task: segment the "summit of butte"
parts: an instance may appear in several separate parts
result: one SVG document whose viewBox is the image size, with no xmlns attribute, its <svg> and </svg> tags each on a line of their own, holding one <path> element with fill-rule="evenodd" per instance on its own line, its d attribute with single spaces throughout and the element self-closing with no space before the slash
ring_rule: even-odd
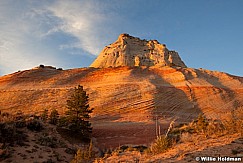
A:
<svg viewBox="0 0 243 163">
<path fill-rule="evenodd" d="M 176 66 L 186 68 L 186 66 L 176 51 L 172 51 L 168 50 L 165 44 L 161 44 L 156 40 L 142 40 L 136 37 L 131 36 L 128 34 L 121 34 L 115 42 L 105 47 L 94 62 L 89 67 L 102 68 L 114 67 L 125 66 L 131 66 L 129 67 L 138 66 L 155 66 L 159 67 L 166 66 Z"/>
</svg>

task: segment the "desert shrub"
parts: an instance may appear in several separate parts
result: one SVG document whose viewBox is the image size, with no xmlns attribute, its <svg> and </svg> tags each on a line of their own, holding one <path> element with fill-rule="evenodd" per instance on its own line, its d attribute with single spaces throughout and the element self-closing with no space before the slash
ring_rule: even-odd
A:
<svg viewBox="0 0 243 163">
<path fill-rule="evenodd" d="M 0 115 L 0 122 L 6 123 L 10 124 L 11 123 L 15 125 L 15 127 L 20 128 L 26 127 L 26 115 L 25 115 L 20 111 L 18 111 L 15 115 L 4 112 L 1 114 Z"/>
<path fill-rule="evenodd" d="M 16 128 L 14 124 L 15 123 L 7 123 L 1 122 L 0 125 L 0 143 L 11 143 L 11 145 L 14 141 L 14 137 L 16 134 Z"/>
<path fill-rule="evenodd" d="M 25 120 L 22 113 L 14 115 L 4 112 L 0 114 L 0 143 L 3 143 L 5 147 L 9 145 L 12 146 L 16 144 L 19 145 L 24 145 L 24 143 L 26 140 L 27 135 L 22 131 L 21 131 L 17 128 L 24 127 L 25 127 Z"/>
<path fill-rule="evenodd" d="M 18 128 L 22 128 L 26 127 L 26 120 L 27 116 L 25 115 L 24 114 L 22 111 L 18 111 L 14 117 L 16 118 L 14 118 L 15 126 Z"/>
<path fill-rule="evenodd" d="M 239 108 L 234 110 L 229 113 L 222 118 L 221 119 L 223 120 L 217 120 L 207 119 L 205 116 L 201 115 L 190 125 L 190 124 L 181 131 L 183 133 L 180 138 L 181 139 L 188 139 L 185 137 L 190 136 L 186 133 L 188 132 L 191 133 L 193 132 L 189 132 L 192 128 L 195 133 L 203 134 L 206 137 L 217 137 L 221 136 L 225 134 L 232 134 L 237 133 L 241 134 L 242 137 L 243 135 L 243 107 L 241 107 Z M 187 130 L 184 129 L 187 128 Z"/>
<path fill-rule="evenodd" d="M 45 122 L 47 121 L 48 117 L 48 109 L 44 109 L 41 115 L 40 116 L 42 121 Z"/>
<path fill-rule="evenodd" d="M 41 131 L 43 129 L 43 125 L 39 120 L 35 119 L 31 119 L 27 121 L 26 124 L 27 128 L 32 131 Z"/>
<path fill-rule="evenodd" d="M 154 143 L 150 146 L 149 151 L 150 152 L 153 154 L 157 154 L 162 153 L 169 149 L 171 146 L 171 140 L 167 137 L 163 135 L 160 136 L 156 138 L 158 139 L 155 139 Z"/>
<path fill-rule="evenodd" d="M 26 127 L 26 123 L 25 119 L 21 119 L 23 120 L 19 120 L 15 122 L 15 124 L 17 128 L 22 128 Z"/>
<path fill-rule="evenodd" d="M 208 137 L 216 137 L 220 136 L 224 134 L 225 128 L 221 121 L 219 120 L 210 120 L 208 123 L 208 124 L 204 132 L 204 134 Z"/>
<path fill-rule="evenodd" d="M 243 107 L 240 107 L 234 110 L 224 118 L 222 122 L 224 126 L 226 131 L 229 133 L 240 133 L 242 137 L 243 135 Z"/>
<path fill-rule="evenodd" d="M 57 138 L 49 135 L 43 134 L 38 140 L 38 142 L 40 145 L 47 146 L 52 148 L 56 148 L 60 142 Z"/>
<path fill-rule="evenodd" d="M 208 125 L 208 121 L 206 117 L 204 115 L 200 114 L 195 122 L 194 129 L 197 133 L 204 133 Z"/>
<path fill-rule="evenodd" d="M 59 116 L 58 125 L 57 123 L 58 127 L 64 127 L 68 126 L 68 122 L 67 117 L 63 116 L 61 116 L 60 118 Z"/>
<path fill-rule="evenodd" d="M 217 120 L 207 119 L 204 115 L 200 114 L 196 120 L 189 124 L 184 126 L 181 131 L 182 135 L 181 133 L 180 139 L 183 143 L 184 140 L 186 142 L 188 138 L 186 137 L 193 137 L 189 134 L 195 133 L 200 134 L 206 137 L 216 137 L 220 136 L 224 134 L 225 128 L 223 124 L 220 120 Z"/>
<path fill-rule="evenodd" d="M 49 123 L 52 124 L 56 125 L 58 122 L 59 118 L 59 114 L 57 110 L 55 109 L 53 109 L 50 114 L 49 119 Z"/>
<path fill-rule="evenodd" d="M 23 119 L 16 120 L 15 123 L 16 128 L 22 128 L 26 127 L 26 121 L 23 117 Z"/>
<path fill-rule="evenodd" d="M 14 122 L 10 122 L 4 123 L 6 122 L 0 122 L 0 143 L 2 143 L 6 146 L 7 145 L 13 146 L 14 144 L 23 145 L 26 140 L 27 135 L 22 132 L 24 131 L 19 131 L 16 127 Z"/>
</svg>

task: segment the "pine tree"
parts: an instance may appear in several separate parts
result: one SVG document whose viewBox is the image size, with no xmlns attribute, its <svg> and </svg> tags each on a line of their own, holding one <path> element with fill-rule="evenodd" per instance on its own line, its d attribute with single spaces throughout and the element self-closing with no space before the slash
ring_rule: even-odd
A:
<svg viewBox="0 0 243 163">
<path fill-rule="evenodd" d="M 80 134 L 84 137 L 82 138 L 89 138 L 92 131 L 91 123 L 88 121 L 90 117 L 90 113 L 92 113 L 92 110 L 89 105 L 89 98 L 85 91 L 83 90 L 83 86 L 78 85 L 78 87 L 75 87 L 74 92 L 71 96 L 67 101 L 67 107 L 68 111 L 66 112 L 67 118 L 69 124 L 68 127 L 72 132 Z"/>
</svg>

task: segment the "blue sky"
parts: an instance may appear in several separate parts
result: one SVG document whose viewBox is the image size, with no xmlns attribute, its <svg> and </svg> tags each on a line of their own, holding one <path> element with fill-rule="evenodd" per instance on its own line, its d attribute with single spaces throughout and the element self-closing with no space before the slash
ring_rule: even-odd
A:
<svg viewBox="0 0 243 163">
<path fill-rule="evenodd" d="M 164 44 L 171 50 L 176 50 L 188 67 L 197 68 L 202 68 L 226 72 L 234 75 L 243 76 L 243 0 L 237 0 L 149 0 L 70 0 L 23 0 L 19 1 L 11 0 L 0 0 L 0 75 L 8 74 L 20 70 L 29 69 L 41 64 L 64 68 L 65 69 L 89 66 L 103 48 L 105 46 L 115 41 L 120 33 L 126 33 L 142 39 L 155 39 Z"/>
</svg>

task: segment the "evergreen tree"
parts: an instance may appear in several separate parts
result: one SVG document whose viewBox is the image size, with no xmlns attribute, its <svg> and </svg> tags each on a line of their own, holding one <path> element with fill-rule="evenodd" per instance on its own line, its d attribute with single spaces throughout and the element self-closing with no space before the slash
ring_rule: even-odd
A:
<svg viewBox="0 0 243 163">
<path fill-rule="evenodd" d="M 69 122 L 68 128 L 75 133 L 81 134 L 83 137 L 84 138 L 89 138 L 92 131 L 91 123 L 88 121 L 90 117 L 90 113 L 92 113 L 92 110 L 89 105 L 89 98 L 85 91 L 83 90 L 83 86 L 78 85 L 78 87 L 75 87 L 74 92 L 71 96 L 67 101 L 67 107 L 68 111 L 66 113 L 68 122 Z"/>
</svg>

